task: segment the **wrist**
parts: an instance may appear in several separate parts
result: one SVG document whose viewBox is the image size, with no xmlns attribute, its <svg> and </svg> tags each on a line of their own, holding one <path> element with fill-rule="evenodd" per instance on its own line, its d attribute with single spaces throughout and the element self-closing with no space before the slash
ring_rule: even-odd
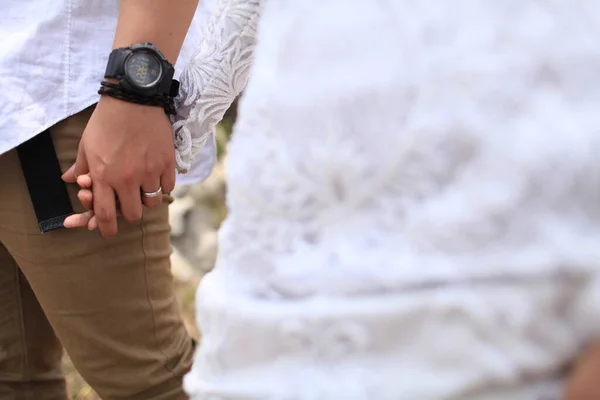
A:
<svg viewBox="0 0 600 400">
<path fill-rule="evenodd" d="M 120 83 L 116 84 L 111 82 L 103 81 L 101 87 L 98 92 L 104 98 L 111 98 L 123 102 L 143 106 L 161 109 L 168 115 L 172 115 L 176 114 L 174 99 L 173 97 L 159 93 L 152 95 L 141 95 L 131 91 L 126 87 Z"/>
<path fill-rule="evenodd" d="M 153 117 L 155 114 L 165 116 L 165 112 L 162 108 L 154 106 L 139 104 L 122 100 L 106 95 L 102 95 L 98 102 L 97 107 L 113 114 L 123 114 L 134 117 L 140 116 L 147 117 Z"/>
<path fill-rule="evenodd" d="M 175 114 L 174 98 L 178 95 L 179 83 L 173 79 L 174 73 L 174 67 L 164 56 L 156 46 L 149 42 L 139 43 L 125 47 L 114 49 L 110 54 L 105 72 L 105 79 L 102 83 L 98 93 L 106 97 L 111 97 L 126 102 L 147 106 L 161 107 L 169 115 Z"/>
</svg>

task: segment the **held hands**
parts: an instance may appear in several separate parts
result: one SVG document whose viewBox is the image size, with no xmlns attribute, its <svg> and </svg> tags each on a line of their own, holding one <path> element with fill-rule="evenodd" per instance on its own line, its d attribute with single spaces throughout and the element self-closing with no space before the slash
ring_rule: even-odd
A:
<svg viewBox="0 0 600 400">
<path fill-rule="evenodd" d="M 71 215 L 65 219 L 64 224 L 65 228 L 79 228 L 86 227 L 90 230 L 94 230 L 98 228 L 98 222 L 93 210 L 92 180 L 89 174 L 77 176 L 76 182 L 80 187 L 78 194 L 78 199 L 87 211 L 83 213 Z M 120 210 L 117 210 L 117 216 L 121 216 Z"/>
<path fill-rule="evenodd" d="M 128 221 L 140 220 L 142 213 L 142 206 L 153 207 L 161 203 L 161 196 L 151 198 L 142 196 L 142 192 L 152 193 L 161 188 L 164 193 L 170 193 L 175 185 L 175 152 L 173 144 L 171 124 L 163 109 L 156 107 L 139 105 L 125 102 L 108 97 L 103 97 L 98 104 L 85 130 L 80 143 L 76 162 L 62 177 L 68 184 L 77 182 L 82 189 L 79 194 L 79 198 L 89 211 L 85 213 L 69 217 L 65 222 L 65 227 L 87 226 L 91 229 L 99 228 L 103 236 L 108 237 L 117 235 L 117 198 L 119 203 L 120 213 Z M 86 224 L 80 225 L 87 218 Z"/>
</svg>

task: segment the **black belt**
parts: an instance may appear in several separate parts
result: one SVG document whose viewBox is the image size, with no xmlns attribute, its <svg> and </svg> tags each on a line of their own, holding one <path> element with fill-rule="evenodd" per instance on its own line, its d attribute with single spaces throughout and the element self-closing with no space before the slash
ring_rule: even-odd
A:
<svg viewBox="0 0 600 400">
<path fill-rule="evenodd" d="M 65 182 L 61 178 L 62 173 L 50 132 L 47 130 L 17 147 L 19 158 L 41 233 L 46 233 L 63 227 L 65 218 L 74 213 L 68 194 Z"/>
</svg>

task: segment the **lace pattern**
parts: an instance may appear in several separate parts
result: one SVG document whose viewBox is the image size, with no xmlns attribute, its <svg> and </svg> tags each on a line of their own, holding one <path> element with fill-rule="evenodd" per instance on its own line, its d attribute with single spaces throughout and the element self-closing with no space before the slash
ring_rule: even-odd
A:
<svg viewBox="0 0 600 400">
<path fill-rule="evenodd" d="M 204 177 L 209 174 L 216 160 L 215 132 L 216 126 L 236 97 L 241 93 L 247 82 L 256 40 L 256 33 L 259 15 L 259 0 L 219 0 L 207 25 L 204 38 L 191 60 L 180 76 L 180 95 L 176 100 L 177 114 L 173 119 L 173 124 L 176 152 L 176 165 L 179 173 L 186 173 L 190 168 L 192 158 L 201 152 L 200 168 L 204 169 Z"/>
</svg>

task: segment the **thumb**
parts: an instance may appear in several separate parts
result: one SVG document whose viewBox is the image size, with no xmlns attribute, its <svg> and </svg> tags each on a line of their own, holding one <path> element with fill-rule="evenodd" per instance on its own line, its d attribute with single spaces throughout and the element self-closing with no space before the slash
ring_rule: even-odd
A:
<svg viewBox="0 0 600 400">
<path fill-rule="evenodd" d="M 75 168 L 75 164 L 73 164 L 61 177 L 64 182 L 69 183 L 76 183 Z"/>
</svg>

